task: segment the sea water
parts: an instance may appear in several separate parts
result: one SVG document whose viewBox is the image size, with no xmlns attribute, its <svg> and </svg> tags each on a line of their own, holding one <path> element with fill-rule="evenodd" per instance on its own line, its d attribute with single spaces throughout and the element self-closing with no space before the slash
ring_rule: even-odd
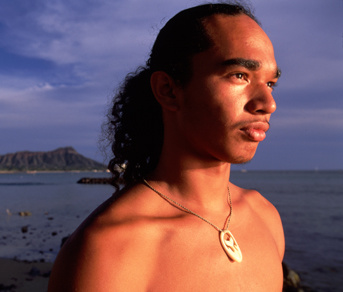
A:
<svg viewBox="0 0 343 292">
<path fill-rule="evenodd" d="M 100 204 L 112 195 L 114 189 L 109 185 L 92 185 L 76 184 L 81 177 L 109 177 L 107 173 L 62 172 L 60 173 L 38 173 L 28 174 L 24 173 L 6 174 L 0 174 L 0 257 L 14 257 L 21 260 L 38 260 L 53 261 L 59 250 L 62 238 L 70 235 L 85 218 Z M 20 211 L 29 216 L 19 216 Z"/>
<path fill-rule="evenodd" d="M 293 269 L 299 272 L 305 283 L 316 291 L 334 292 L 343 291 L 343 257 L 342 253 L 343 243 L 343 171 L 258 171 L 243 173 L 232 173 L 231 181 L 246 188 L 256 189 L 275 205 L 281 216 L 284 227 L 286 242 L 285 262 Z"/>
<path fill-rule="evenodd" d="M 335 292 L 343 291 L 343 257 L 341 252 L 343 245 L 343 171 L 251 171 L 245 172 L 233 171 L 230 180 L 241 187 L 255 189 L 260 192 L 277 207 L 283 222 L 286 240 L 286 246 L 285 261 L 289 267 L 299 272 L 303 282 L 315 291 Z M 84 219 L 100 204 L 112 195 L 113 187 L 106 185 L 84 185 L 75 183 L 82 177 L 107 177 L 108 173 L 65 172 L 67 173 L 32 173 L 0 174 L 0 257 L 15 258 L 23 260 L 38 260 L 53 261 L 57 254 L 63 238 L 71 234 Z M 20 216 L 18 212 L 28 212 L 23 214 L 29 216 Z"/>
</svg>

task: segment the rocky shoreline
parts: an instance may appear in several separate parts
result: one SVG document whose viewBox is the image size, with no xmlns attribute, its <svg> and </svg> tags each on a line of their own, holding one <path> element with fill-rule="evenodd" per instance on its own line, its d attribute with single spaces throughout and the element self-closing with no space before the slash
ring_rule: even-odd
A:
<svg viewBox="0 0 343 292">
<path fill-rule="evenodd" d="M 49 277 L 52 269 L 53 263 L 50 263 L 42 261 L 20 261 L 13 259 L 0 258 L 0 270 L 2 271 L 0 274 L 0 291 L 12 292 L 29 291 L 47 291 Z M 315 292 L 315 291 L 306 286 L 302 285 L 299 275 L 288 267 L 283 262 L 284 274 L 284 285 L 283 292 Z"/>
<path fill-rule="evenodd" d="M 53 263 L 39 262 L 19 261 L 12 259 L 0 258 L 0 291 L 13 292 L 36 291 L 47 291 L 48 283 Z"/>
<path fill-rule="evenodd" d="M 44 256 L 44 251 L 37 251 L 37 257 L 33 261 L 13 259 L 8 259 L 0 258 L 0 270 L 2 271 L 0 274 L 0 291 L 5 291 L 9 292 L 14 291 L 46 291 L 51 270 L 53 263 L 48 261 Z M 282 263 L 284 279 L 284 285 L 283 292 L 316 292 L 303 284 L 299 275 L 299 274 L 292 269 L 287 264 Z M 27 241 L 26 245 L 30 242 L 29 238 L 34 228 L 27 224 L 21 226 L 22 240 Z M 58 252 L 59 248 L 65 243 L 69 236 L 63 236 L 63 233 L 51 231 L 49 236 L 54 237 L 60 242 L 59 247 L 54 248 L 55 252 Z M 24 217 L 31 217 L 32 213 L 29 211 L 21 211 L 16 213 L 17 216 Z M 47 219 L 51 221 L 55 218 L 49 216 Z M 8 215 L 16 215 L 11 213 L 8 209 Z M 46 247 L 50 243 L 45 243 L 45 251 Z M 4 236 L 2 240 L 7 240 Z M 89 184 L 93 182 L 85 182 Z M 50 251 L 54 250 L 51 247 Z M 46 238 L 42 240 L 45 242 Z"/>
</svg>

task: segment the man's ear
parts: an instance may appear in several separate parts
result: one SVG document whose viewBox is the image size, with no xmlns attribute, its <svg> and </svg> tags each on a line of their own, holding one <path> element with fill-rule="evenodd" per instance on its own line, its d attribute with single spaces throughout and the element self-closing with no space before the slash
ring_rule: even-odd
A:
<svg viewBox="0 0 343 292">
<path fill-rule="evenodd" d="M 176 111 L 178 108 L 178 100 L 176 97 L 176 92 L 178 87 L 172 77 L 169 76 L 166 72 L 162 71 L 153 72 L 150 81 L 152 91 L 156 99 L 163 109 L 171 111 Z"/>
</svg>

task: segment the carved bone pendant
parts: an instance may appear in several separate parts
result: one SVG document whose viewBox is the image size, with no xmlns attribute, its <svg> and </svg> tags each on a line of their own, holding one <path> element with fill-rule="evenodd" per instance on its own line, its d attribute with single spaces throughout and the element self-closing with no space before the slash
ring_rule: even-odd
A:
<svg viewBox="0 0 343 292">
<path fill-rule="evenodd" d="M 230 259 L 237 262 L 241 262 L 242 260 L 242 254 L 237 242 L 232 234 L 229 230 L 224 230 L 220 232 L 220 238 L 221 244 L 226 253 Z"/>
</svg>

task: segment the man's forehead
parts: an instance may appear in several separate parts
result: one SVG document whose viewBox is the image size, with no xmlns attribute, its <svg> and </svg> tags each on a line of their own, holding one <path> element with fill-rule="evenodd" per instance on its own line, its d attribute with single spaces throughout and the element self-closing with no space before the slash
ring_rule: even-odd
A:
<svg viewBox="0 0 343 292">
<path fill-rule="evenodd" d="M 274 56 L 274 52 L 272 44 L 269 38 L 256 21 L 244 14 L 242 14 L 233 16 L 220 14 L 209 17 L 204 25 L 208 35 L 212 42 L 212 48 L 209 48 L 220 58 L 224 65 L 239 65 L 251 70 L 257 70 L 263 67 L 267 64 L 275 68 L 275 76 L 279 77 L 281 72 L 277 66 Z"/>
<path fill-rule="evenodd" d="M 216 14 L 210 16 L 203 20 L 203 24 L 209 36 L 212 37 L 219 36 L 224 33 L 226 34 L 229 31 L 235 31 L 241 28 L 247 28 L 251 30 L 257 29 L 263 30 L 258 23 L 247 15 L 245 14 L 232 15 L 220 14 Z"/>
</svg>

